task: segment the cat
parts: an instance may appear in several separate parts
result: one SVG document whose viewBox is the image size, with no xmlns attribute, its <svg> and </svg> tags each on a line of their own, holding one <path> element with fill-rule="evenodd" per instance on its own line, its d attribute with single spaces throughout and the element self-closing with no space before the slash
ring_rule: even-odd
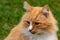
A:
<svg viewBox="0 0 60 40">
<path fill-rule="evenodd" d="M 54 17 L 51 11 L 50 10 L 49 6 L 47 5 L 42 6 L 44 7 L 35 7 L 31 6 L 28 2 L 24 1 L 24 7 L 23 7 L 26 11 L 18 25 L 17 25 L 12 29 L 10 33 L 5 39 L 6 40 L 58 40 L 57 35 L 58 28 L 56 24 L 57 24 L 57 22 Z"/>
</svg>

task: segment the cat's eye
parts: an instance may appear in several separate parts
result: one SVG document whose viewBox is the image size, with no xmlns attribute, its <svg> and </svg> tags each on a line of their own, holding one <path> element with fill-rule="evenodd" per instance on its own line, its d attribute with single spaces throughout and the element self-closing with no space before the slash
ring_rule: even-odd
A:
<svg viewBox="0 0 60 40">
<path fill-rule="evenodd" d="M 27 21 L 26 20 L 27 24 L 31 24 L 29 23 L 31 22 Z"/>
<path fill-rule="evenodd" d="M 35 25 L 39 25 L 40 23 L 39 22 L 35 22 Z"/>
</svg>

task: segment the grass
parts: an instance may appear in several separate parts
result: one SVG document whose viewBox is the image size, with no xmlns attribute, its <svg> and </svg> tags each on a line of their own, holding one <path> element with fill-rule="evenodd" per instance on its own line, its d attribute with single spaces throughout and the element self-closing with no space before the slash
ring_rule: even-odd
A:
<svg viewBox="0 0 60 40">
<path fill-rule="evenodd" d="M 0 40 L 3 40 L 9 33 L 12 28 L 16 25 L 17 25 L 25 11 L 23 8 L 23 4 L 24 0 L 0 0 Z M 60 0 L 25 0 L 33 6 L 42 6 L 46 4 L 48 4 L 54 16 L 58 22 L 58 26 L 60 31 L 60 1 Z M 58 36 L 59 40 L 60 40 L 60 32 L 59 30 L 57 34 L 58 34 Z"/>
</svg>

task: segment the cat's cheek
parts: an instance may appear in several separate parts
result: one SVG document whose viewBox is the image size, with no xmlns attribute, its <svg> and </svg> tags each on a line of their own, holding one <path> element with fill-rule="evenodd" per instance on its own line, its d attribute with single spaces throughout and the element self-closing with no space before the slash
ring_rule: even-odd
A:
<svg viewBox="0 0 60 40">
<path fill-rule="evenodd" d="M 28 25 L 23 26 L 26 28 L 28 28 Z"/>
<path fill-rule="evenodd" d="M 23 26 L 26 28 L 28 28 L 30 26 L 27 24 L 25 22 Z"/>
</svg>

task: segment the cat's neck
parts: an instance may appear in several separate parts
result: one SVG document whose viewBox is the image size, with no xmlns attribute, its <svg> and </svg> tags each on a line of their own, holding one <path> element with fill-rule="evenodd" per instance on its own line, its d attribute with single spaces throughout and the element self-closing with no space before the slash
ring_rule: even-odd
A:
<svg viewBox="0 0 60 40">
<path fill-rule="evenodd" d="M 56 40 L 55 37 L 55 35 L 50 34 L 52 35 L 48 35 L 38 36 L 29 36 L 29 40 Z"/>
<path fill-rule="evenodd" d="M 26 30 L 24 30 L 23 34 L 26 36 L 28 36 L 29 40 L 57 40 L 56 33 L 49 34 L 39 35 L 32 34 Z"/>
</svg>

